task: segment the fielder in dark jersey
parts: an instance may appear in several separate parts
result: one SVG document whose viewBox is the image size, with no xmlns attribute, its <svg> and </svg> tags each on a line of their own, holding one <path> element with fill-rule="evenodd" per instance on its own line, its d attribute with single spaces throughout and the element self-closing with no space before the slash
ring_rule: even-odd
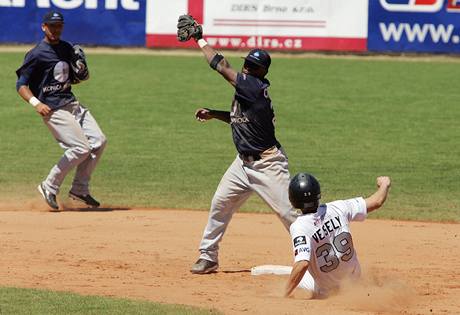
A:
<svg viewBox="0 0 460 315">
<path fill-rule="evenodd" d="M 73 74 L 70 67 L 72 56 L 71 52 L 73 49 L 72 45 L 67 42 L 61 40 L 57 44 L 52 45 L 43 39 L 41 42 L 26 54 L 23 64 L 16 72 L 18 79 L 18 88 L 23 85 L 28 84 L 29 88 L 34 96 L 50 107 L 50 109 L 55 110 L 77 100 L 71 91 L 71 85 Z"/>
<path fill-rule="evenodd" d="M 270 84 L 268 80 L 264 78 L 259 78 L 248 73 L 237 73 L 234 99 L 232 105 L 232 110 L 230 113 L 230 119 L 232 130 L 233 139 L 238 152 L 245 156 L 256 156 L 267 149 L 274 146 L 280 146 L 275 137 L 274 121 L 275 117 L 268 91 Z M 262 54 L 262 51 L 256 51 L 251 52 Z"/>
<path fill-rule="evenodd" d="M 236 72 L 222 55 L 218 54 L 200 35 L 195 39 L 202 50 L 210 66 L 222 75 L 235 89 L 235 93 L 230 112 L 214 110 L 203 108 L 198 109 L 195 114 L 197 120 L 204 121 L 215 118 L 230 124 L 234 143 L 238 152 L 237 156 L 222 178 L 213 198 L 207 223 L 199 249 L 200 257 L 192 267 L 191 272 L 197 274 L 208 274 L 218 269 L 218 254 L 219 244 L 234 213 L 249 197 L 255 191 L 275 212 L 287 230 L 297 217 L 295 210 L 291 206 L 288 196 L 288 189 L 290 177 L 287 156 L 275 136 L 275 116 L 268 90 L 271 83 L 265 78 L 272 60 L 266 51 L 259 49 L 252 50 L 245 59 L 244 65 L 240 73 Z"/>
<path fill-rule="evenodd" d="M 60 187 L 67 173 L 75 167 L 77 168 L 69 195 L 69 197 L 87 206 L 98 207 L 99 203 L 89 194 L 89 182 L 93 171 L 105 147 L 106 139 L 91 113 L 77 101 L 71 90 L 71 85 L 89 79 L 89 74 L 85 57 L 81 47 L 71 44 L 60 39 L 64 24 L 64 18 L 60 12 L 51 11 L 45 15 L 41 26 L 45 36 L 41 42 L 26 54 L 23 64 L 16 72 L 18 79 L 16 85 L 18 93 L 25 101 L 29 102 L 42 117 L 44 122 L 60 145 L 65 149 L 65 153 L 52 169 L 47 177 L 38 187 L 40 193 L 50 208 L 55 211 L 60 209 L 56 199 Z"/>
</svg>

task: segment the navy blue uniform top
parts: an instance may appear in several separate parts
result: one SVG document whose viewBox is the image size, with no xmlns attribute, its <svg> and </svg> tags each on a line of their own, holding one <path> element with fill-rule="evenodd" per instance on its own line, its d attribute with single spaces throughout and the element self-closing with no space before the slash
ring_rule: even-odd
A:
<svg viewBox="0 0 460 315">
<path fill-rule="evenodd" d="M 236 82 L 235 93 L 230 116 L 233 140 L 238 152 L 241 154 L 251 155 L 260 153 L 273 146 L 279 144 L 275 136 L 275 132 L 274 121 L 275 117 L 268 91 L 270 83 L 266 78 L 262 79 L 246 74 L 238 73 Z"/>
<path fill-rule="evenodd" d="M 71 82 L 73 73 L 70 67 L 73 48 L 71 44 L 61 40 L 58 44 L 52 45 L 43 40 L 36 46 L 26 54 L 23 64 L 16 72 L 18 78 L 21 78 L 21 82 L 27 84 L 35 97 L 54 110 L 76 100 L 71 90 Z"/>
</svg>

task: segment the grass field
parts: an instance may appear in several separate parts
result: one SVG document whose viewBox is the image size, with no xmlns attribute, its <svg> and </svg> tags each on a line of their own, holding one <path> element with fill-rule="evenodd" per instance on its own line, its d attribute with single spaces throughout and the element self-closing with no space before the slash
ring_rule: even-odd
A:
<svg viewBox="0 0 460 315">
<path fill-rule="evenodd" d="M 301 170 L 311 172 L 321 180 L 324 201 L 370 194 L 373 190 L 376 176 L 385 174 L 392 177 L 393 185 L 388 203 L 372 217 L 384 218 L 447 221 L 460 221 L 460 124 L 458 88 L 455 83 L 460 74 L 458 63 L 446 61 L 420 62 L 404 62 L 396 60 L 352 60 L 336 58 L 274 58 L 269 76 L 272 84 L 270 92 L 277 117 L 277 136 L 289 155 L 291 175 Z M 229 126 L 217 121 L 200 124 L 192 117 L 195 109 L 202 106 L 228 110 L 234 90 L 218 75 L 209 68 L 201 57 L 186 56 L 108 55 L 88 56 L 92 79 L 73 89 L 81 102 L 88 105 L 109 139 L 109 144 L 92 181 L 94 195 L 107 205 L 207 209 L 218 182 L 235 155 Z M 22 199 L 37 196 L 36 187 L 59 157 L 62 152 L 35 111 L 20 99 L 15 90 L 15 69 L 20 66 L 24 53 L 1 53 L 0 58 L 1 131 L 0 154 L 0 194 L 3 199 Z M 245 211 L 270 212 L 269 208 L 256 195 L 243 207 Z M 229 58 L 235 68 L 241 67 L 241 58 Z M 65 197 L 71 177 L 69 175 L 61 195 Z"/>
<path fill-rule="evenodd" d="M 86 296 L 70 293 L 41 290 L 10 288 L 0 288 L 0 314 L 13 314 L 17 315 L 28 314 L 43 315 L 60 314 L 91 314 L 100 315 L 105 314 L 110 315 L 121 314 L 119 315 L 136 314 L 169 314 L 173 315 L 180 314 L 193 315 L 220 314 L 214 310 L 207 310 L 178 305 L 166 305 L 157 303 L 91 296 Z"/>
</svg>

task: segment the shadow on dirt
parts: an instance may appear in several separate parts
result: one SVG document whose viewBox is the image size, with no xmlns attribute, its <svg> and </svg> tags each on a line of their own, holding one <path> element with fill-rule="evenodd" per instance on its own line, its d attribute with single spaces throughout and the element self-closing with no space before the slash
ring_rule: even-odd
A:
<svg viewBox="0 0 460 315">
<path fill-rule="evenodd" d="M 63 209 L 61 209 L 57 212 L 69 212 L 73 211 L 80 212 L 101 212 L 120 211 L 124 211 L 131 210 L 131 208 L 127 207 L 101 207 L 97 208 L 77 207 L 63 207 Z"/>
<path fill-rule="evenodd" d="M 249 269 L 243 269 L 239 270 L 220 270 L 219 272 L 228 274 L 239 273 L 249 273 L 252 271 Z"/>
</svg>

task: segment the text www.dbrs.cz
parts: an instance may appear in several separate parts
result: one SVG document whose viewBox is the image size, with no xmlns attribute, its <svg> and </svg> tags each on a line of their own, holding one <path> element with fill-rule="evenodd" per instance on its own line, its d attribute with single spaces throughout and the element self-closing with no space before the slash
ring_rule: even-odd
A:
<svg viewBox="0 0 460 315">
<path fill-rule="evenodd" d="M 207 42 L 212 46 L 224 48 L 253 48 L 257 47 L 262 48 L 275 48 L 298 49 L 302 48 L 302 39 L 298 38 L 283 38 L 281 39 L 272 37 L 260 36 L 252 36 L 246 39 L 238 37 L 206 37 Z"/>
</svg>

